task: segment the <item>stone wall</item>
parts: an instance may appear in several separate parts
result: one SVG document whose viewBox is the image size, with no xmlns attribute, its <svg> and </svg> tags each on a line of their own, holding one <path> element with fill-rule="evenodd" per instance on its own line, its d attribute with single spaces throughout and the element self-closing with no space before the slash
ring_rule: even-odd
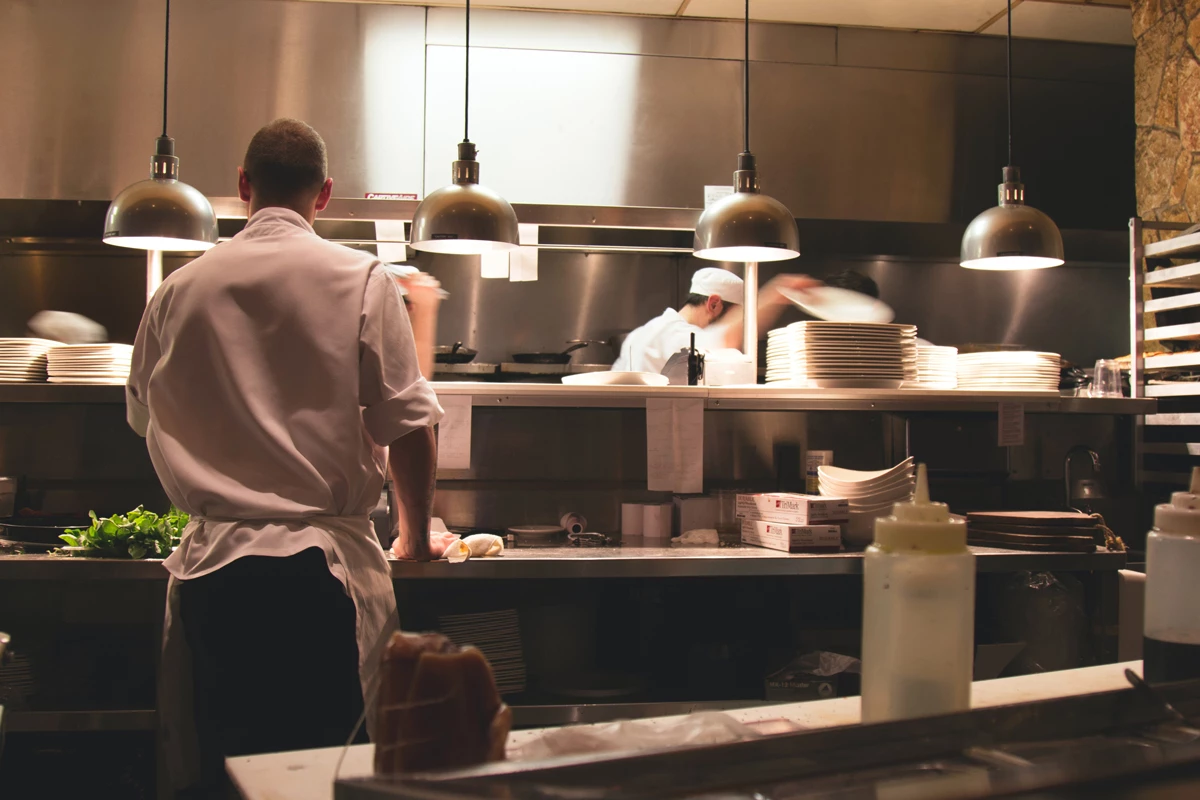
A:
<svg viewBox="0 0 1200 800">
<path fill-rule="evenodd" d="M 1135 69 L 1136 185 L 1138 214 L 1145 219 L 1176 222 L 1200 222 L 1200 25 L 1200 0 L 1132 0 L 1134 37 L 1136 42 Z"/>
</svg>

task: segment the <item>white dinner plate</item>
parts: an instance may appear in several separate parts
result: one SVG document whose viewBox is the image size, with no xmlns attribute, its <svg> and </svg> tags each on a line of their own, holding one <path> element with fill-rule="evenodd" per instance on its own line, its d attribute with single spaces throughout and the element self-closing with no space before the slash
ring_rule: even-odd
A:
<svg viewBox="0 0 1200 800">
<path fill-rule="evenodd" d="M 665 386 L 669 384 L 669 379 L 664 375 L 654 373 L 642 372 L 605 371 L 562 376 L 562 383 L 566 385 L 623 385 L 646 386 Z"/>
<path fill-rule="evenodd" d="M 838 378 L 814 377 L 808 381 L 818 388 L 833 389 L 879 389 L 883 390 L 898 389 L 904 381 L 900 379 L 891 380 L 858 378 Z"/>
<path fill-rule="evenodd" d="M 822 286 L 803 290 L 781 289 L 780 293 L 805 312 L 820 319 L 830 321 L 864 323 L 890 323 L 895 316 L 894 312 L 889 306 L 877 299 L 864 294 L 836 287 Z"/>
</svg>

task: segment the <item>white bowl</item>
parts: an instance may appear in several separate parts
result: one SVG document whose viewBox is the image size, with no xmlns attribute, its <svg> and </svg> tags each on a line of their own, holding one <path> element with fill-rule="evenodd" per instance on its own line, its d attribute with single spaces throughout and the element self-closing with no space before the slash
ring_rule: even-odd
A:
<svg viewBox="0 0 1200 800">
<path fill-rule="evenodd" d="M 843 542 L 847 545 L 859 547 L 864 547 L 871 544 L 874 539 L 874 523 L 877 518 L 889 516 L 890 510 L 882 513 L 872 512 L 851 512 L 849 522 L 843 525 Z"/>
<path fill-rule="evenodd" d="M 832 466 L 819 466 L 818 471 L 819 477 L 830 480 L 838 484 L 869 484 L 875 482 L 882 482 L 900 475 L 911 473 L 913 469 L 914 459 L 910 457 L 890 469 L 874 471 L 865 471 L 853 470 Z"/>
<path fill-rule="evenodd" d="M 878 507 L 910 499 L 915 491 L 915 484 L 913 485 L 899 486 L 892 490 L 875 494 L 851 498 L 846 498 L 851 510 L 863 510 L 870 507 Z"/>
<path fill-rule="evenodd" d="M 915 474 L 899 476 L 889 480 L 871 484 L 848 484 L 821 477 L 818 478 L 818 485 L 827 491 L 830 496 L 841 496 L 849 499 L 870 497 L 881 494 L 889 494 L 898 489 L 903 488 L 912 489 L 915 485 Z"/>
</svg>

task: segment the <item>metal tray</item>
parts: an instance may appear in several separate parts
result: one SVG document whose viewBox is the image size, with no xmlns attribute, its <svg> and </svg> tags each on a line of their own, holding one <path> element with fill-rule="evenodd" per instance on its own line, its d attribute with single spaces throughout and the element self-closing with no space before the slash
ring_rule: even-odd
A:
<svg viewBox="0 0 1200 800">
<path fill-rule="evenodd" d="M 1036 792 L 1039 798 L 1123 797 L 1119 787 L 1166 779 L 1195 782 L 1195 788 L 1173 796 L 1200 796 L 1200 732 L 1174 722 L 1163 707 L 1130 690 L 979 710 L 940 717 L 874 725 L 861 725 L 777 736 L 739 743 L 622 756 L 615 754 L 521 763 L 505 762 L 458 771 L 413 775 L 397 781 L 370 779 L 340 781 L 335 784 L 335 800 L 503 798 L 514 800 L 640 800 L 644 798 L 741 798 L 761 800 L 847 800 L 1017 797 Z M 1159 693 L 1188 718 L 1200 715 L 1200 680 L 1162 688 Z"/>
</svg>

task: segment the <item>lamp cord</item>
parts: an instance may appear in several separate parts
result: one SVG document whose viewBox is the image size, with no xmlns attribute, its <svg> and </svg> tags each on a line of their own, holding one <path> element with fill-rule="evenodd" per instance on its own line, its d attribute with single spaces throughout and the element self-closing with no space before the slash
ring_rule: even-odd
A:
<svg viewBox="0 0 1200 800">
<path fill-rule="evenodd" d="M 470 11 L 471 5 L 470 0 L 466 0 L 465 41 L 465 67 L 464 90 L 464 142 L 469 142 L 469 86 L 470 64 Z"/>
<path fill-rule="evenodd" d="M 1006 69 L 1007 103 L 1008 119 L 1007 124 L 1007 137 L 1008 157 L 1007 166 L 1013 166 L 1013 114 L 1012 63 L 1012 0 L 1007 1 Z"/>
<path fill-rule="evenodd" d="M 164 61 L 163 68 L 164 76 L 163 85 L 162 136 L 167 137 L 167 116 L 168 94 L 169 56 L 170 15 L 171 11 L 171 0 L 166 0 L 165 30 L 164 37 Z"/>
<path fill-rule="evenodd" d="M 750 0 L 746 0 L 745 5 L 744 32 L 744 62 L 743 66 L 744 96 L 744 143 L 743 152 L 750 152 L 750 73 L 749 40 Z"/>
</svg>

